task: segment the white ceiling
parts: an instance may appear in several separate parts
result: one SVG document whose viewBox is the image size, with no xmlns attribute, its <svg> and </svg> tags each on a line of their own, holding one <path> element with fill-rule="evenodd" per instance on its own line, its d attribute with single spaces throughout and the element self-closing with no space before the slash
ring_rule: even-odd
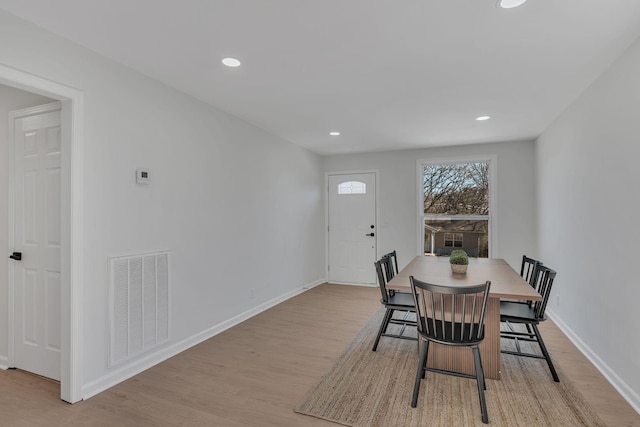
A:
<svg viewBox="0 0 640 427">
<path fill-rule="evenodd" d="M 0 0 L 0 7 L 293 142 L 321 154 L 374 151 L 536 138 L 640 34 L 640 0 L 530 0 L 518 9 L 501 9 L 491 0 Z M 228 55 L 240 59 L 244 65 L 234 70 L 219 62 Z M 486 114 L 493 119 L 480 123 L 473 118 Z M 328 136 L 331 130 L 340 130 L 341 137 Z"/>
</svg>

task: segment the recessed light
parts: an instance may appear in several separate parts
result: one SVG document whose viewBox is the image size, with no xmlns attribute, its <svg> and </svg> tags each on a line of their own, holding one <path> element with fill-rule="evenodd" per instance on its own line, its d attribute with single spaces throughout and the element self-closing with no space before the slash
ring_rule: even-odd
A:
<svg viewBox="0 0 640 427">
<path fill-rule="evenodd" d="M 485 116 L 479 116 L 474 120 L 479 121 L 485 121 L 490 119 L 491 117 L 487 115 L 483 115 Z"/>
<path fill-rule="evenodd" d="M 499 5 L 503 8 L 504 8 L 508 9 L 513 8 L 520 6 L 526 2 L 526 0 L 499 0 Z"/>
<path fill-rule="evenodd" d="M 339 136 L 340 134 L 340 132 L 338 131 L 333 131 L 328 134 L 331 136 Z"/>
<path fill-rule="evenodd" d="M 241 63 L 238 59 L 229 57 L 227 58 L 222 59 L 222 63 L 227 66 L 230 67 L 238 67 L 242 64 Z"/>
</svg>

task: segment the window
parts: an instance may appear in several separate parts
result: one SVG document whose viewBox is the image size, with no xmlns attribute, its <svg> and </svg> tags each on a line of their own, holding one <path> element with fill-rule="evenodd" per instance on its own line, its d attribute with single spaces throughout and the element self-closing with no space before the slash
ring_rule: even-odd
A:
<svg viewBox="0 0 640 427">
<path fill-rule="evenodd" d="M 366 194 L 366 183 L 357 181 L 347 181 L 349 182 L 344 182 L 338 185 L 338 194 L 341 195 L 364 194 Z"/>
<path fill-rule="evenodd" d="M 435 163 L 427 162 L 420 164 L 419 170 L 421 175 L 423 211 L 422 217 L 424 250 L 425 255 L 447 256 L 455 249 L 464 249 L 470 256 L 481 257 L 489 257 L 490 189 L 490 161 L 468 161 Z"/>
<path fill-rule="evenodd" d="M 448 248 L 462 248 L 463 246 L 463 234 L 461 233 L 444 233 L 444 246 Z"/>
</svg>

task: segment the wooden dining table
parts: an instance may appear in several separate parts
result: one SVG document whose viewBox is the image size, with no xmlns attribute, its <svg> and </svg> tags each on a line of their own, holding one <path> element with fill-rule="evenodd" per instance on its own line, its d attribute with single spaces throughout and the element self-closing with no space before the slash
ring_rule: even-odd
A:
<svg viewBox="0 0 640 427">
<path fill-rule="evenodd" d="M 540 301 L 541 297 L 504 259 L 490 258 L 470 258 L 466 274 L 452 273 L 448 257 L 424 256 L 417 256 L 387 284 L 387 288 L 399 291 L 410 291 L 410 275 L 421 281 L 446 286 L 467 286 L 481 284 L 490 280 L 491 284 L 485 317 L 485 339 L 479 346 L 486 378 L 499 379 L 501 359 L 500 346 L 500 299 L 512 299 L 532 301 Z M 468 348 L 434 344 L 429 347 L 428 367 L 475 375 L 472 351 Z"/>
</svg>

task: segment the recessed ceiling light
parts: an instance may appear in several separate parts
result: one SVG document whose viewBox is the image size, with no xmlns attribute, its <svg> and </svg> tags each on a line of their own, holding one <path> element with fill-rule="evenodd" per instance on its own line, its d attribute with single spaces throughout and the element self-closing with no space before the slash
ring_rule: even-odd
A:
<svg viewBox="0 0 640 427">
<path fill-rule="evenodd" d="M 328 134 L 331 136 L 339 136 L 340 134 L 340 132 L 338 131 L 333 131 Z"/>
<path fill-rule="evenodd" d="M 479 116 L 474 120 L 479 121 L 485 121 L 490 119 L 492 117 L 485 115 L 483 116 Z"/>
<path fill-rule="evenodd" d="M 238 67 L 242 64 L 241 63 L 238 59 L 229 57 L 227 58 L 222 59 L 222 63 L 227 66 L 230 67 Z"/>
<path fill-rule="evenodd" d="M 506 9 L 514 8 L 520 6 L 526 2 L 526 0 L 499 0 L 499 5 L 503 8 L 508 8 Z"/>
</svg>

